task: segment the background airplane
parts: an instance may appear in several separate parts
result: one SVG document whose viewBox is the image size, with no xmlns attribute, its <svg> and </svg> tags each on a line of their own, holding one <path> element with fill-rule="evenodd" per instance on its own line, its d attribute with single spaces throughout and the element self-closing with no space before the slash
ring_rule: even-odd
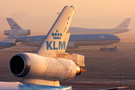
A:
<svg viewBox="0 0 135 90">
<path fill-rule="evenodd" d="M 127 32 L 130 30 L 128 29 L 127 28 L 130 22 L 131 18 L 128 18 L 126 19 L 116 27 L 112 29 L 96 29 L 92 28 L 94 29 L 90 28 L 86 28 L 76 27 L 70 27 L 69 29 L 69 33 L 74 34 L 115 34 L 120 33 Z"/>
<path fill-rule="evenodd" d="M 12 29 L 14 29 L 14 25 L 15 25 L 19 26 L 19 28 L 17 36 L 20 37 L 21 36 L 25 36 L 30 35 L 30 30 L 29 29 L 25 29 L 25 30 L 21 28 L 12 18 L 6 18 L 10 26 L 11 30 L 6 30 L 4 31 L 4 35 L 9 35 Z"/>
<path fill-rule="evenodd" d="M 108 34 L 88 34 L 82 35 L 84 34 L 79 34 L 77 35 L 71 35 L 69 41 L 67 48 L 79 48 L 77 47 L 82 46 L 97 45 L 107 45 L 116 43 L 120 41 L 120 38 L 114 35 Z M 46 35 L 36 36 L 31 36 L 27 37 L 28 34 L 25 33 L 29 31 L 30 30 L 24 30 L 19 26 L 20 28 L 18 32 L 18 36 L 23 35 L 23 36 L 17 38 L 17 41 L 19 41 L 23 42 L 22 44 L 34 46 L 39 46 L 43 40 L 45 36 Z M 19 25 L 11 18 L 7 18 L 7 20 L 11 28 L 12 29 L 13 29 L 13 25 Z M 4 31 L 6 34 L 7 36 L 10 32 L 10 30 L 6 31 Z M 126 21 L 128 20 L 124 21 L 124 22 L 128 22 Z M 8 34 L 6 33 L 7 31 L 8 33 Z M 25 42 L 27 42 L 27 43 L 23 43 Z"/>
<path fill-rule="evenodd" d="M 66 89 L 70 90 L 73 88 L 70 86 L 60 86 L 59 81 L 60 80 L 67 80 L 71 79 L 85 71 L 85 70 L 80 67 L 85 67 L 84 60 L 84 56 L 82 55 L 73 54 L 65 53 L 65 52 L 68 42 L 70 34 L 71 33 L 67 33 L 70 24 L 74 13 L 75 7 L 73 6 L 65 6 L 61 13 L 56 20 L 45 38 L 35 54 L 33 53 L 22 53 L 14 55 L 10 60 L 9 64 L 10 66 L 9 67 L 11 72 L 14 76 L 23 78 L 24 79 L 23 83 L 15 82 L 0 82 L 0 89 L 7 90 L 41 90 L 45 89 L 50 90 L 66 90 Z M 79 57 L 81 58 L 76 58 Z"/>
<path fill-rule="evenodd" d="M 112 29 L 98 29 L 94 28 L 96 29 L 92 28 L 88 28 L 74 27 L 70 27 L 68 32 L 72 34 L 115 34 L 120 33 L 127 32 L 131 29 L 127 29 L 129 24 L 131 20 L 131 18 L 128 18 L 126 19 L 116 27 Z M 24 30 L 11 18 L 6 18 L 11 28 L 12 29 L 13 29 L 13 25 L 18 25 L 20 28 L 18 32 L 18 36 L 20 37 L 21 36 L 25 36 L 30 35 L 30 30 L 28 29 Z M 11 30 L 5 30 L 4 33 L 4 35 L 9 35 L 9 34 Z"/>
<path fill-rule="evenodd" d="M 13 25 L 14 29 L 12 29 L 10 35 L 4 40 L 0 41 L 0 49 L 5 48 L 11 47 L 16 45 L 16 40 L 19 28 L 19 27 L 15 25 L 14 27 Z"/>
<path fill-rule="evenodd" d="M 72 35 L 71 33 L 69 40 L 69 44 L 68 42 L 67 48 L 79 48 L 77 47 L 82 46 L 97 45 L 107 45 L 117 43 L 120 41 L 120 38 L 115 35 L 107 34 L 80 34 Z M 39 36 L 34 36 L 22 37 L 18 37 L 17 40 L 22 41 L 22 44 L 33 46 L 39 46 L 46 36 L 47 35 L 41 35 Z"/>
</svg>

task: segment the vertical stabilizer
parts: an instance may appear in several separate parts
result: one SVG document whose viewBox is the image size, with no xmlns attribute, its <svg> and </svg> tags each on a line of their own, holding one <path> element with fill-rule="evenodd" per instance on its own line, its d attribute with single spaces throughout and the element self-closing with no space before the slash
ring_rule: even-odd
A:
<svg viewBox="0 0 135 90">
<path fill-rule="evenodd" d="M 6 39 L 1 42 L 4 42 L 15 43 L 16 41 L 17 36 L 18 32 L 19 28 L 20 30 L 19 26 L 14 26 L 13 28 L 15 29 L 12 29 L 10 34 Z"/>
<path fill-rule="evenodd" d="M 14 29 L 14 26 L 18 26 L 19 30 L 24 30 L 11 18 L 6 18 L 9 24 L 11 29 Z"/>
<path fill-rule="evenodd" d="M 127 29 L 128 26 L 130 22 L 131 18 L 128 18 L 126 19 L 115 28 L 116 29 Z"/>
<path fill-rule="evenodd" d="M 68 32 L 67 34 L 69 27 L 69 26 L 71 22 L 75 9 L 75 7 L 73 6 L 65 6 L 61 12 L 53 25 L 47 35 L 38 49 L 36 53 L 42 56 L 54 57 L 57 52 L 65 52 L 69 38 L 70 34 Z"/>
</svg>

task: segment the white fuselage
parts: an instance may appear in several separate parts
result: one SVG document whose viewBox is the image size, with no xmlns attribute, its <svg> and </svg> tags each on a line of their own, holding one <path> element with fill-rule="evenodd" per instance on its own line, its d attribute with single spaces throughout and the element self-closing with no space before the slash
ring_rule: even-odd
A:
<svg viewBox="0 0 135 90">
<path fill-rule="evenodd" d="M 92 28 L 94 29 L 90 28 L 84 28 L 74 27 L 70 27 L 68 32 L 72 34 L 115 34 L 124 32 L 128 32 L 130 30 L 128 29 L 96 29 Z"/>
</svg>

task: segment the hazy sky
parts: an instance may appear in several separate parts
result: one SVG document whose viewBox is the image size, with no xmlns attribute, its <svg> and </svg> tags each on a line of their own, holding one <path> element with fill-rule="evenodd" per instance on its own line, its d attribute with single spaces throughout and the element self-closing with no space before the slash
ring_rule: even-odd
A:
<svg viewBox="0 0 135 90">
<path fill-rule="evenodd" d="M 44 15 L 53 15 L 57 12 L 60 12 L 64 5 L 73 5 L 77 6 L 76 13 L 75 11 L 75 16 L 88 17 L 134 17 L 135 15 L 135 0 L 0 0 L 0 9 L 1 15 L 5 15 L 10 16 L 11 14 L 12 13 L 20 11 L 26 12 L 27 14 L 31 16 Z"/>
<path fill-rule="evenodd" d="M 132 18 L 131 22 L 129 26 L 132 30 L 126 33 L 119 34 L 117 35 L 121 38 L 134 38 L 133 41 L 135 38 L 135 0 L 0 0 L 0 24 L 0 37 L 4 36 L 3 35 L 3 31 L 10 28 L 9 27 L 5 18 L 9 17 L 13 18 L 16 22 L 18 22 L 21 27 L 27 29 L 31 29 L 32 34 L 30 35 L 34 35 L 36 34 L 40 35 L 44 33 L 44 30 L 48 31 L 55 20 L 55 19 L 57 16 L 56 12 L 61 12 L 61 11 L 65 5 L 75 5 L 76 7 L 75 16 L 74 14 L 73 20 L 71 24 L 72 27 L 76 27 L 93 28 L 113 28 L 115 27 L 125 19 L 128 18 Z M 47 19 L 47 16 L 54 16 L 52 17 L 48 17 Z M 23 15 L 21 16 L 20 14 L 22 13 Z"/>
</svg>

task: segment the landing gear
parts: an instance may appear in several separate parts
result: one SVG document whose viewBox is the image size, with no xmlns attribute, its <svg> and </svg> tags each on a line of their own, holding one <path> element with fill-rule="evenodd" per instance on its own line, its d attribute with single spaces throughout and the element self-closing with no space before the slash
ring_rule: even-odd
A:
<svg viewBox="0 0 135 90">
<path fill-rule="evenodd" d="M 118 50 L 118 46 L 114 46 L 114 48 L 105 48 L 105 45 L 104 47 L 99 49 L 101 51 L 117 51 Z"/>
</svg>

